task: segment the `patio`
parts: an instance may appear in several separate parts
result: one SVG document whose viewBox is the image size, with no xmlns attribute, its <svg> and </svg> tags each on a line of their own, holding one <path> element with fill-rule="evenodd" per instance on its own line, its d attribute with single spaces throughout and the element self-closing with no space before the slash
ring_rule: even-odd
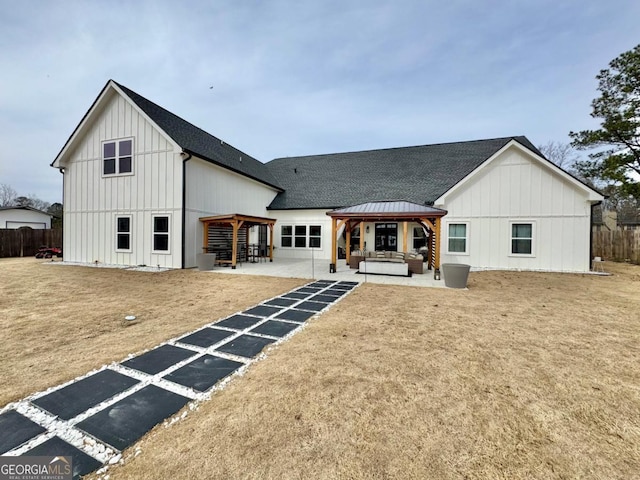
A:
<svg viewBox="0 0 640 480">
<path fill-rule="evenodd" d="M 330 260 L 316 259 L 309 258 L 305 259 L 275 258 L 272 262 L 252 263 L 248 262 L 238 263 L 236 270 L 228 267 L 217 267 L 211 272 L 241 275 L 259 275 L 277 277 L 319 279 L 326 279 L 340 281 L 352 281 L 381 284 L 426 287 L 445 288 L 444 280 L 435 281 L 433 277 L 433 270 L 425 270 L 425 274 L 419 274 L 408 277 L 381 275 L 370 275 L 358 274 L 356 270 L 350 269 L 343 259 L 338 261 L 336 267 L 336 273 L 329 273 Z"/>
</svg>

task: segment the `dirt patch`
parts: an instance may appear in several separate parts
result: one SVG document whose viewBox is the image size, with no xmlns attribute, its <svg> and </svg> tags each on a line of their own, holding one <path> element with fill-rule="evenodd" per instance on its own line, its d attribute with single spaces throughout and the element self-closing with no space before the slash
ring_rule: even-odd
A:
<svg viewBox="0 0 640 480">
<path fill-rule="evenodd" d="M 364 284 L 250 369 L 176 425 L 157 428 L 136 445 L 142 454 L 109 471 L 110 479 L 201 478 L 354 478 L 635 478 L 640 467 L 640 267 L 606 263 L 604 268 L 614 276 L 503 272 L 471 273 L 468 291 Z M 128 282 L 131 273 L 33 265 L 19 268 L 76 272 L 60 282 L 61 298 L 54 297 L 40 315 L 40 330 L 32 330 L 29 341 L 12 332 L 11 339 L 23 342 L 23 348 L 41 348 L 32 335 L 48 335 L 45 318 L 58 326 L 84 304 L 87 313 L 93 290 L 111 285 L 117 297 L 128 292 L 128 301 L 151 306 L 142 299 L 156 290 L 161 291 L 155 311 L 168 335 L 157 340 L 138 339 L 147 347 L 182 331 L 182 324 L 197 311 L 204 323 L 217 315 L 201 303 L 232 301 L 244 282 L 260 289 L 274 283 L 284 291 L 286 279 L 266 279 L 181 272 L 138 277 L 154 281 Z M 91 317 L 105 322 L 126 312 L 125 304 L 102 294 L 103 307 Z M 96 345 L 111 344 L 127 347 L 133 340 L 131 326 L 116 338 L 107 331 L 85 341 Z M 26 362 L 17 363 L 3 352 L 2 373 L 16 370 L 15 379 L 28 372 Z M 60 368 L 80 360 L 60 360 L 65 348 L 59 347 L 48 356 Z M 189 286 L 194 284 L 217 289 L 211 296 Z M 7 309 L 3 274 L 1 310 L 4 320 Z M 6 321 L 17 321 L 15 305 Z M 235 281 L 239 283 L 220 292 L 222 286 Z M 32 312 L 41 308 L 32 306 L 19 311 Z M 25 290 L 21 297 L 36 302 Z M 30 289 L 41 288 L 35 279 Z M 156 335 L 152 327 L 144 335 Z"/>
</svg>

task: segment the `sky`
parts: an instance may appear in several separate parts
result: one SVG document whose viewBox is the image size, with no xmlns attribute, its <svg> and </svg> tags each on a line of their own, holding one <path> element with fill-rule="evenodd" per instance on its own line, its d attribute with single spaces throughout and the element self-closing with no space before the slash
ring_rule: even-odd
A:
<svg viewBox="0 0 640 480">
<path fill-rule="evenodd" d="M 405 0 L 234 0 L 132 1 L 0 0 L 0 183 L 11 185 L 20 195 L 33 195 L 50 203 L 62 201 L 62 175 L 50 165 L 108 80 L 113 79 L 263 162 L 280 157 L 330 153 L 524 135 L 538 146 L 551 141 L 570 143 L 568 132 L 598 127 L 598 122 L 590 117 L 590 103 L 597 95 L 596 74 L 617 56 L 640 43 L 640 3 L 636 0 L 504 0 L 461 1 Z"/>
</svg>

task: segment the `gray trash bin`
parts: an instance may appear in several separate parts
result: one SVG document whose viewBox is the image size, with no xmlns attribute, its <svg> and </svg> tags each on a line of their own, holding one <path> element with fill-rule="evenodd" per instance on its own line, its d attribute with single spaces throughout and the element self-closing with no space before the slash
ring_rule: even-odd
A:
<svg viewBox="0 0 640 480">
<path fill-rule="evenodd" d="M 445 285 L 450 288 L 466 288 L 467 286 L 468 275 L 470 270 L 470 265 L 446 263 L 441 265 L 442 272 L 444 277 Z"/>
<path fill-rule="evenodd" d="M 202 253 L 197 255 L 197 266 L 200 271 L 208 271 L 213 270 L 215 265 L 216 259 L 216 253 Z"/>
</svg>

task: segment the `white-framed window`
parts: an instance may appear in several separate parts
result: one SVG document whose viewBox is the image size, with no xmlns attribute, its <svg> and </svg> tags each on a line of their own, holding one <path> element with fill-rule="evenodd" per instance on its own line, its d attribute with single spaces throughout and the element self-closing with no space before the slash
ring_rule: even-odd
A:
<svg viewBox="0 0 640 480">
<path fill-rule="evenodd" d="M 153 244 L 152 253 L 170 253 L 170 217 L 167 215 L 153 215 L 152 220 L 153 236 L 152 240 Z"/>
<path fill-rule="evenodd" d="M 133 174 L 133 137 L 127 139 L 123 139 L 106 141 L 102 143 L 102 148 L 103 176 L 129 175 Z"/>
<path fill-rule="evenodd" d="M 281 225 L 281 234 L 280 243 L 282 248 L 321 248 L 322 242 L 322 225 Z"/>
<path fill-rule="evenodd" d="M 309 225 L 309 247 L 314 248 L 321 248 L 322 229 L 321 225 Z"/>
<path fill-rule="evenodd" d="M 307 225 L 294 225 L 294 246 L 297 248 L 305 248 L 307 245 Z"/>
<path fill-rule="evenodd" d="M 511 249 L 511 255 L 518 256 L 534 256 L 534 245 L 535 223 L 531 221 L 510 221 Z"/>
<path fill-rule="evenodd" d="M 129 215 L 116 215 L 115 219 L 116 227 L 116 251 L 123 252 L 132 252 L 132 217 Z"/>
<path fill-rule="evenodd" d="M 292 241 L 293 235 L 293 227 L 290 225 L 282 225 L 281 228 L 281 247 L 292 247 L 293 245 Z"/>
<path fill-rule="evenodd" d="M 468 222 L 459 222 L 457 223 L 449 223 L 447 227 L 448 240 L 447 245 L 447 252 L 457 254 L 468 254 Z"/>
</svg>

